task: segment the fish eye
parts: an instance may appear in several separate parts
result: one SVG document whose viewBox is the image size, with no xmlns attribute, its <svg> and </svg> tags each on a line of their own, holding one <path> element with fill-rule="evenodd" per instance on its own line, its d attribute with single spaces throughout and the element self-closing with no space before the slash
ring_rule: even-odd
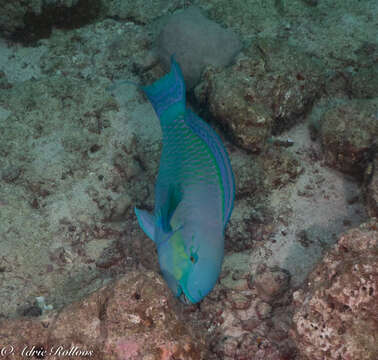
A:
<svg viewBox="0 0 378 360">
<path fill-rule="evenodd" d="M 196 249 L 194 249 L 194 246 L 191 246 L 190 249 L 190 254 L 189 258 L 192 263 L 195 264 L 198 260 L 198 256 L 197 251 L 198 253 L 198 248 Z M 192 236 L 192 240 L 194 240 L 194 236 Z"/>
<path fill-rule="evenodd" d="M 198 261 L 198 257 L 197 253 L 195 253 L 191 252 L 190 258 L 189 256 L 191 262 L 194 264 Z"/>
</svg>

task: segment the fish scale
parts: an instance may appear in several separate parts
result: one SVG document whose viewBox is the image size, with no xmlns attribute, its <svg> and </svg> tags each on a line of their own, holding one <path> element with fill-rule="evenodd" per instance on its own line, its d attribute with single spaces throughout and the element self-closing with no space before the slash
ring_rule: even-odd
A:
<svg viewBox="0 0 378 360">
<path fill-rule="evenodd" d="M 174 123 L 174 125 L 163 127 L 164 136 L 163 145 L 163 149 L 161 159 L 161 165 L 158 177 L 157 186 L 164 183 L 192 184 L 198 182 L 205 182 L 209 184 L 219 183 L 219 172 L 214 158 L 202 140 L 189 128 L 184 119 Z"/>
<path fill-rule="evenodd" d="M 162 189 L 172 186 L 176 186 L 184 192 L 181 214 L 187 218 L 193 219 L 198 208 L 201 207 L 201 202 L 211 202 L 213 208 L 214 218 L 218 220 L 217 213 L 222 213 L 222 197 L 220 184 L 219 171 L 214 156 L 210 153 L 207 145 L 193 132 L 183 118 L 167 126 L 163 126 L 164 137 L 163 148 L 155 191 L 156 194 L 164 193 Z M 156 197 L 155 209 L 159 209 L 164 206 L 165 198 Z M 199 191 L 203 191 L 207 193 L 206 198 L 198 199 L 196 195 Z M 219 222 L 220 228 L 223 223 Z"/>
</svg>

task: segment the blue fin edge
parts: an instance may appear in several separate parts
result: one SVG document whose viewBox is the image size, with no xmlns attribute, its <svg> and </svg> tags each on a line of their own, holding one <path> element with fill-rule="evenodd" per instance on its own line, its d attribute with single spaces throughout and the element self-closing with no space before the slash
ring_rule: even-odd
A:
<svg viewBox="0 0 378 360">
<path fill-rule="evenodd" d="M 146 235 L 153 241 L 156 241 L 154 240 L 154 236 L 155 220 L 153 215 L 152 215 L 148 212 L 144 210 L 141 210 L 135 207 L 134 209 L 139 225 Z"/>
<path fill-rule="evenodd" d="M 171 71 L 150 85 L 141 87 L 152 105 L 156 113 L 159 118 L 175 104 L 178 108 L 173 110 L 176 112 L 180 112 L 184 113 L 185 111 L 186 94 L 184 78 L 179 64 L 174 60 L 174 55 L 171 56 Z"/>
</svg>

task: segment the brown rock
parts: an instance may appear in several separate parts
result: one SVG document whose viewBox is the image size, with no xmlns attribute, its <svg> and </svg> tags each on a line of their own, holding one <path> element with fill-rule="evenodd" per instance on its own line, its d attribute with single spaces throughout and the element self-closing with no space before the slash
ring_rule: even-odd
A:
<svg viewBox="0 0 378 360">
<path fill-rule="evenodd" d="M 240 56 L 234 65 L 222 71 L 209 68 L 203 75 L 203 81 L 195 90 L 195 94 L 200 103 L 208 104 L 211 114 L 231 131 L 235 141 L 240 147 L 253 152 L 259 152 L 264 149 L 266 141 L 272 133 L 279 133 L 293 125 L 300 114 L 304 114 L 316 97 L 321 88 L 324 78 L 322 74 L 322 65 L 314 61 L 302 51 L 279 40 L 267 38 L 257 40 L 250 48 L 245 50 L 244 56 Z"/>
<path fill-rule="evenodd" d="M 56 359 L 73 354 L 91 352 L 91 359 L 156 359 L 163 359 L 167 360 L 172 358 L 189 359 L 201 359 L 205 358 L 204 340 L 196 335 L 190 325 L 184 321 L 175 311 L 176 303 L 162 279 L 154 273 L 147 271 L 143 273 L 134 271 L 93 293 L 83 300 L 70 304 L 58 312 L 50 312 L 47 318 L 4 320 L 0 321 L 2 340 L 2 348 L 6 349 L 7 344 L 12 344 L 14 350 L 12 359 L 25 359 L 25 351 L 34 351 L 33 355 L 38 355 L 35 351 L 46 351 L 50 359 Z M 22 352 L 26 345 L 27 349 Z"/>
<path fill-rule="evenodd" d="M 239 337 L 225 337 L 222 343 L 218 343 L 214 350 L 217 355 L 217 359 L 230 359 L 241 360 L 245 359 L 262 360 L 284 360 L 276 346 L 266 338 L 251 334 L 246 333 Z"/>
<path fill-rule="evenodd" d="M 350 100 L 330 107 L 323 115 L 321 119 L 320 129 L 322 145 L 325 153 L 325 158 L 328 165 L 334 167 L 343 172 L 355 175 L 361 178 L 366 167 L 372 151 L 374 141 L 378 136 L 378 123 L 377 119 L 378 107 L 378 103 L 376 99 L 371 100 Z"/>
<path fill-rule="evenodd" d="M 266 186 L 272 189 L 280 188 L 286 185 L 291 182 L 294 182 L 304 170 L 299 161 L 296 155 L 291 152 L 284 149 L 278 149 L 280 150 L 270 151 L 264 154 L 264 156 L 262 160 L 262 164 L 265 171 L 265 179 L 264 179 Z"/>
<path fill-rule="evenodd" d="M 290 274 L 286 271 L 277 267 L 270 268 L 262 264 L 257 268 L 257 269 L 251 285 L 257 289 L 260 298 L 265 301 L 269 303 L 273 302 L 283 295 L 284 292 L 289 289 L 290 278 Z"/>
<path fill-rule="evenodd" d="M 252 152 L 259 153 L 264 147 L 266 141 L 270 134 L 273 122 L 271 114 L 261 103 L 255 100 L 256 95 L 249 89 L 248 84 L 243 85 L 238 79 L 239 76 L 246 76 L 242 72 L 238 74 L 238 68 L 232 68 L 221 72 L 210 69 L 204 74 L 204 82 L 195 89 L 196 98 L 201 102 L 209 104 L 210 113 L 224 126 L 230 130 L 236 144 L 243 148 Z"/>
<path fill-rule="evenodd" d="M 248 284 L 252 289 L 238 289 L 229 287 L 230 283 L 228 279 L 217 284 L 211 294 L 204 299 L 200 306 L 200 311 L 193 313 L 194 317 L 206 326 L 209 337 L 210 351 L 206 360 L 244 360 L 249 359 L 253 360 L 264 359 L 285 360 L 294 359 L 295 345 L 288 335 L 288 330 L 291 326 L 292 308 L 282 303 L 281 298 L 287 298 L 287 293 L 280 297 L 278 301 L 266 302 L 252 284 Z M 286 283 L 281 278 L 288 279 L 288 274 L 277 268 L 270 269 L 261 267 L 259 273 L 270 273 L 271 278 L 277 277 L 273 282 Z M 241 271 L 230 271 L 222 280 L 228 278 L 251 277 L 251 273 L 245 273 Z M 275 293 L 287 290 L 286 285 L 275 286 Z"/>
<path fill-rule="evenodd" d="M 378 358 L 378 240 L 377 221 L 374 219 L 358 228 L 352 229 L 342 236 L 335 247 L 327 254 L 322 262 L 313 270 L 308 279 L 308 288 L 300 290 L 294 293 L 294 299 L 296 306 L 296 311 L 293 319 L 294 327 L 290 333 L 296 343 L 302 356 L 306 359 L 317 360 L 347 359 L 374 360 Z"/>
</svg>

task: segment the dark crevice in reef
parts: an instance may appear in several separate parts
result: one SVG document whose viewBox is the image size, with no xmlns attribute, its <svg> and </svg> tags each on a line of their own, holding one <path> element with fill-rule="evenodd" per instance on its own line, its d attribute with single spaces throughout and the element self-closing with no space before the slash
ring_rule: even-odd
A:
<svg viewBox="0 0 378 360">
<path fill-rule="evenodd" d="M 100 0 L 79 0 L 79 2 L 74 6 L 70 8 L 63 6 L 45 6 L 41 14 L 37 14 L 30 12 L 26 13 L 24 17 L 24 22 L 25 26 L 21 29 L 16 30 L 10 37 L 10 40 L 21 43 L 25 46 L 34 46 L 38 40 L 49 37 L 51 34 L 53 26 L 54 27 L 62 29 L 72 29 L 79 28 L 93 22 L 101 17 L 104 12 L 103 7 Z"/>
</svg>

